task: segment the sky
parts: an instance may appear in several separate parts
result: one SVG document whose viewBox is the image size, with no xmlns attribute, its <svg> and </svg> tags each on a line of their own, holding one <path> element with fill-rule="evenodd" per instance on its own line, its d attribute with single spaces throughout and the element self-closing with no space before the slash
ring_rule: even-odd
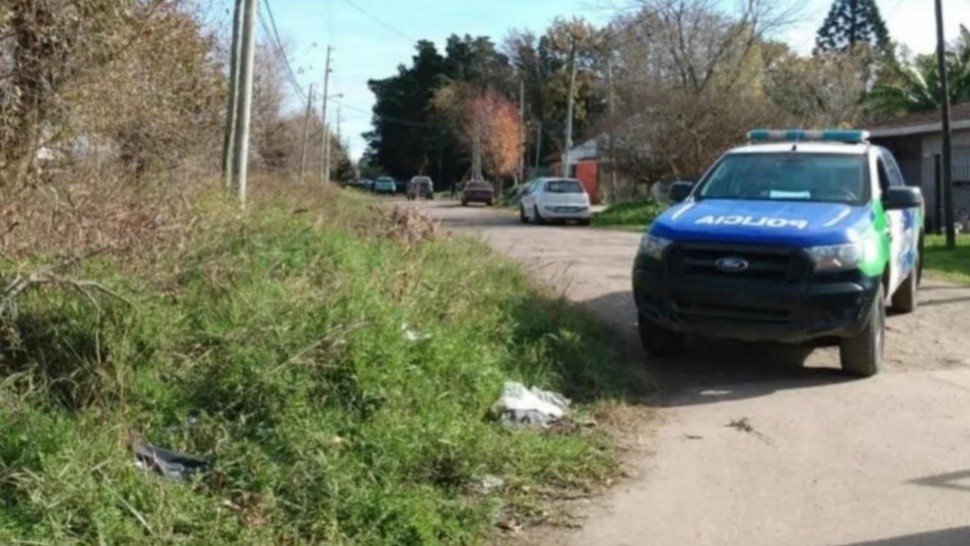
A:
<svg viewBox="0 0 970 546">
<path fill-rule="evenodd" d="M 568 18 L 579 16 L 599 24 L 608 22 L 621 6 L 630 6 L 635 0 L 269 0 L 270 7 L 297 78 L 304 91 L 313 83 L 320 97 L 326 46 L 333 45 L 329 95 L 343 95 L 329 100 L 328 117 L 335 125 L 339 109 L 341 134 L 350 147 L 351 155 L 357 159 L 367 147 L 361 134 L 369 130 L 373 96 L 367 88 L 367 80 L 384 78 L 395 74 L 398 64 L 409 64 L 417 39 L 431 39 L 442 49 L 445 39 L 453 33 L 489 36 L 500 44 L 512 29 L 529 29 L 540 33 L 557 15 Z M 907 46 L 915 53 L 932 52 L 935 47 L 935 23 L 932 0 L 876 0 L 893 39 Z M 800 52 L 808 53 L 814 44 L 815 33 L 830 8 L 832 0 L 803 0 L 796 22 L 778 37 Z M 960 22 L 970 25 L 970 0 L 943 0 L 946 39 L 956 38 Z M 302 109 L 293 91 L 288 108 Z M 228 12 L 229 0 L 221 0 L 224 12 Z M 265 41 L 265 34 L 260 30 L 260 39 Z M 734 0 L 723 0 L 727 7 Z"/>
</svg>

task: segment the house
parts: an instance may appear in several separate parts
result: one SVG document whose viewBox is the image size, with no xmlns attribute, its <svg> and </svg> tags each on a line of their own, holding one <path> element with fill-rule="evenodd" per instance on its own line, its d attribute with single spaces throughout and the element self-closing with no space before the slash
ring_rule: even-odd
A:
<svg viewBox="0 0 970 546">
<path fill-rule="evenodd" d="M 942 126 L 940 111 L 928 111 L 911 114 L 900 118 L 874 124 L 868 127 L 871 142 L 886 147 L 894 154 L 908 184 L 921 187 L 926 205 L 927 225 L 935 229 L 942 225 L 942 189 L 941 182 Z M 952 151 L 952 172 L 955 218 L 958 222 L 965 222 L 970 216 L 970 102 L 953 105 L 951 109 Z"/>
</svg>

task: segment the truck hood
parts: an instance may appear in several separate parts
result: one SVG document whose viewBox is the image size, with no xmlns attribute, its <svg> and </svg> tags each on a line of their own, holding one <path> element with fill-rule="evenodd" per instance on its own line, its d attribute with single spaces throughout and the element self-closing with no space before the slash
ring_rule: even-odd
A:
<svg viewBox="0 0 970 546">
<path fill-rule="evenodd" d="M 805 247 L 846 243 L 856 240 L 864 228 L 874 220 L 874 213 L 869 206 L 857 206 L 835 203 L 727 200 L 706 199 L 699 201 L 688 201 L 670 208 L 655 220 L 649 229 L 651 234 L 676 241 L 717 242 Z"/>
</svg>

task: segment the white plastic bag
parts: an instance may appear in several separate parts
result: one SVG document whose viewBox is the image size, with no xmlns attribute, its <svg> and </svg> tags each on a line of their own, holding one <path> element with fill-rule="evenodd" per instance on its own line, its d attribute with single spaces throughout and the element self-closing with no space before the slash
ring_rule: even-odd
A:
<svg viewBox="0 0 970 546">
<path fill-rule="evenodd" d="M 503 386 L 501 395 L 491 409 L 507 424 L 526 425 L 545 425 L 557 421 L 563 417 L 571 402 L 560 394 L 540 389 L 536 387 L 529 389 L 520 383 L 508 381 Z"/>
</svg>

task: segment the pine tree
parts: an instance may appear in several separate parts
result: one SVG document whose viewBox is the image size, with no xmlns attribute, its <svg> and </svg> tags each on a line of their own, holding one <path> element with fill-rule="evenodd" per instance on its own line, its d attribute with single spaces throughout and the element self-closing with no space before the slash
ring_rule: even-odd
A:
<svg viewBox="0 0 970 546">
<path fill-rule="evenodd" d="M 848 50 L 859 43 L 868 43 L 877 49 L 885 51 L 890 47 L 888 30 L 876 4 L 875 0 L 835 0 L 829 13 L 823 25 L 818 31 L 816 41 L 816 47 L 818 51 L 827 52 L 843 52 Z"/>
</svg>

